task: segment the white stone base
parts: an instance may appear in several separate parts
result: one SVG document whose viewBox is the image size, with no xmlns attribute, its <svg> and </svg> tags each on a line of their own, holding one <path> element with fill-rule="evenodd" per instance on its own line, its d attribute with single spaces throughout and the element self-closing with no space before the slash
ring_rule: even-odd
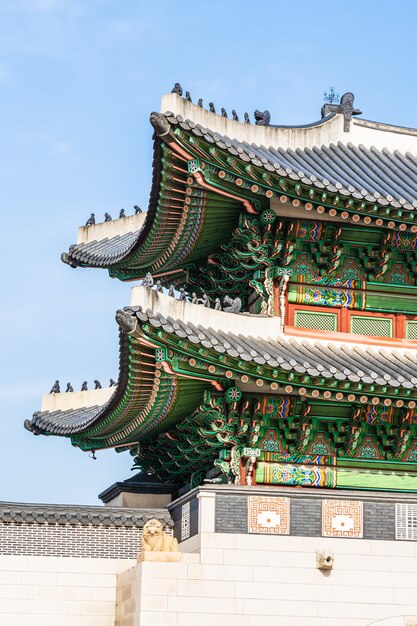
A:
<svg viewBox="0 0 417 626">
<path fill-rule="evenodd" d="M 247 626 L 356 626 L 367 626 L 377 622 L 379 626 L 415 626 L 417 611 L 417 544 L 411 542 L 375 541 L 348 539 L 202 533 L 179 545 L 182 551 L 189 549 L 195 551 L 184 555 L 184 561 L 180 563 L 141 563 L 118 576 L 116 615 L 116 626 Z M 316 567 L 316 551 L 334 552 L 334 564 L 332 570 L 321 570 Z"/>
</svg>

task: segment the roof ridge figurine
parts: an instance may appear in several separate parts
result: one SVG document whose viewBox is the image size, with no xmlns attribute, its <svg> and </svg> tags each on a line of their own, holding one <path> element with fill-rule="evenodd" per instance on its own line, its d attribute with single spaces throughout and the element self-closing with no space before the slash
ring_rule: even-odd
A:
<svg viewBox="0 0 417 626">
<path fill-rule="evenodd" d="M 104 222 L 108 222 L 113 220 L 112 219 L 111 215 L 107 212 L 105 212 L 104 217 Z"/>
<path fill-rule="evenodd" d="M 54 384 L 51 389 L 50 394 L 55 393 L 60 393 L 60 387 L 59 380 L 56 380 Z"/>
<path fill-rule="evenodd" d="M 138 214 L 143 212 L 141 208 L 137 205 L 134 205 L 135 214 Z"/>
<path fill-rule="evenodd" d="M 88 388 L 87 381 L 84 381 L 81 386 L 81 391 L 88 391 Z"/>
<path fill-rule="evenodd" d="M 93 213 L 91 213 L 90 217 L 88 219 L 85 224 L 86 226 L 95 225 L 95 214 Z"/>
<path fill-rule="evenodd" d="M 154 280 L 151 273 L 149 272 L 147 272 L 141 284 L 144 287 L 152 287 L 154 284 Z"/>
<path fill-rule="evenodd" d="M 119 219 L 121 219 L 126 217 L 125 210 L 122 208 L 119 213 Z"/>
<path fill-rule="evenodd" d="M 100 382 L 96 379 L 94 381 L 95 389 L 102 389 L 102 386 Z"/>
<path fill-rule="evenodd" d="M 350 123 L 352 116 L 361 115 L 362 111 L 353 107 L 355 97 L 352 92 L 345 92 L 341 97 L 339 103 L 331 103 L 327 102 L 322 106 L 321 113 L 322 118 L 326 117 L 330 113 L 342 114 L 344 119 L 344 132 L 349 132 L 350 128 Z"/>
<path fill-rule="evenodd" d="M 223 302 L 225 306 L 223 307 L 223 311 L 231 313 L 239 313 L 241 309 L 242 305 L 242 300 L 238 297 L 237 297 L 233 299 L 229 296 L 227 294 L 224 298 Z"/>
<path fill-rule="evenodd" d="M 183 90 L 180 84 L 180 83 L 176 82 L 171 92 L 172 93 L 179 95 L 181 98 L 183 94 Z"/>
<path fill-rule="evenodd" d="M 255 124 L 259 126 L 269 126 L 271 117 L 270 112 L 266 110 L 262 112 L 258 110 L 255 110 L 254 115 L 255 120 Z"/>
<path fill-rule="evenodd" d="M 66 389 L 66 393 L 72 392 L 74 391 L 72 386 L 70 382 L 68 382 L 67 385 Z"/>
</svg>

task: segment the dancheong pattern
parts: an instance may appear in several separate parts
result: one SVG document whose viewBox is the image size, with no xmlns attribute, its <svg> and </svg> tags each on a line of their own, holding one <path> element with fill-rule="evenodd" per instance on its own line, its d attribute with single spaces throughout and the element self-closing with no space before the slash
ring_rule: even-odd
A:
<svg viewBox="0 0 417 626">
<path fill-rule="evenodd" d="M 299 465 L 259 462 L 256 471 L 256 481 L 260 484 L 271 484 L 293 486 L 316 487 L 336 487 L 336 471 L 334 468 L 325 466 L 315 466 Z"/>
<path fill-rule="evenodd" d="M 278 534 L 285 535 L 290 533 L 290 506 L 288 498 L 256 496 L 249 496 L 248 523 L 248 527 L 249 533 L 270 534 Z"/>
<path fill-rule="evenodd" d="M 329 537 L 363 538 L 363 503 L 359 501 L 339 500 L 324 500 L 322 504 L 322 536 Z"/>
</svg>

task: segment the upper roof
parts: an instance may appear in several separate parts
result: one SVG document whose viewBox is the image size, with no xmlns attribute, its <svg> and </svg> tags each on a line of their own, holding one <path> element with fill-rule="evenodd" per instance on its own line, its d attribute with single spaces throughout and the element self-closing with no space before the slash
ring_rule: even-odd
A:
<svg viewBox="0 0 417 626">
<path fill-rule="evenodd" d="M 126 280 L 141 277 L 148 271 L 163 276 L 173 272 L 181 273 L 189 263 L 201 263 L 228 241 L 241 211 L 259 213 L 269 204 L 268 199 L 278 198 L 284 203 L 296 197 L 299 206 L 318 204 L 321 219 L 325 219 L 327 205 L 331 215 L 337 214 L 338 207 L 343 213 L 342 218 L 359 222 L 363 214 L 365 224 L 394 228 L 417 230 L 417 141 L 417 130 L 351 118 L 347 127 L 345 114 L 333 112 L 311 125 L 290 127 L 247 124 L 217 115 L 191 103 L 172 92 L 161 99 L 163 114 L 153 113 L 150 118 L 155 130 L 154 141 L 153 179 L 149 207 L 145 217 L 139 215 L 132 218 L 115 220 L 108 225 L 83 228 L 79 242 L 62 256 L 69 265 L 107 268 L 111 275 Z"/>
</svg>

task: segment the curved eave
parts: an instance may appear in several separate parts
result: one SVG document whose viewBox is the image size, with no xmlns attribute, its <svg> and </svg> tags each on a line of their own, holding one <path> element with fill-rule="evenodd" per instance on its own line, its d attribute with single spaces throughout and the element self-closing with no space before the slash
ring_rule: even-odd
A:
<svg viewBox="0 0 417 626">
<path fill-rule="evenodd" d="M 127 280 L 143 276 L 148 271 L 158 276 L 181 270 L 187 264 L 200 261 L 219 248 L 222 243 L 228 239 L 237 223 L 239 213 L 242 209 L 242 200 L 229 194 L 221 196 L 216 191 L 203 188 L 189 178 L 186 159 L 175 151 L 169 144 L 175 143 L 170 140 L 166 142 L 156 138 L 153 165 L 153 179 L 150 203 L 143 226 L 139 231 L 126 233 L 120 236 L 74 245 L 62 257 L 65 262 L 72 266 L 107 268 L 112 276 Z"/>
<path fill-rule="evenodd" d="M 61 257 L 63 261 L 72 267 L 90 267 L 109 268 L 133 255 L 146 240 L 153 226 L 158 209 L 158 200 L 160 192 L 162 175 L 162 145 L 159 138 L 155 138 L 153 151 L 152 182 L 148 209 L 143 225 L 139 230 L 100 240 L 71 245 L 68 252 L 64 252 Z"/>
<path fill-rule="evenodd" d="M 120 370 L 118 384 L 115 392 L 105 405 L 65 410 L 35 412 L 31 420 L 25 420 L 25 427 L 34 434 L 52 435 L 70 437 L 73 444 L 85 450 L 112 447 L 124 447 L 168 428 L 182 417 L 193 411 L 200 401 L 204 390 L 209 386 L 210 381 L 179 376 L 171 370 L 163 369 L 156 358 L 155 352 L 156 348 L 139 333 L 133 332 L 137 322 L 130 314 L 128 308 L 125 312 L 119 311 L 116 317 L 121 327 L 120 334 Z"/>
<path fill-rule="evenodd" d="M 342 342 L 294 337 L 283 335 L 273 338 L 262 338 L 264 322 L 260 319 L 260 333 L 248 336 L 220 330 L 225 317 L 233 320 L 234 314 L 210 311 L 218 316 L 217 331 L 191 322 L 192 316 L 198 317 L 201 306 L 188 304 L 187 322 L 134 306 L 118 312 L 117 317 L 120 327 L 120 375 L 117 389 L 106 405 L 71 411 L 36 413 L 26 427 L 36 434 L 54 435 L 71 437 L 72 443 L 84 449 L 128 446 L 167 430 L 191 414 L 201 402 L 204 390 L 214 385 L 220 390 L 222 381 L 232 379 L 243 385 L 252 383 L 261 392 L 275 391 L 328 401 L 377 404 L 382 402 L 415 409 L 417 394 L 417 358 L 414 350 L 372 345 L 366 346 Z"/>
</svg>

